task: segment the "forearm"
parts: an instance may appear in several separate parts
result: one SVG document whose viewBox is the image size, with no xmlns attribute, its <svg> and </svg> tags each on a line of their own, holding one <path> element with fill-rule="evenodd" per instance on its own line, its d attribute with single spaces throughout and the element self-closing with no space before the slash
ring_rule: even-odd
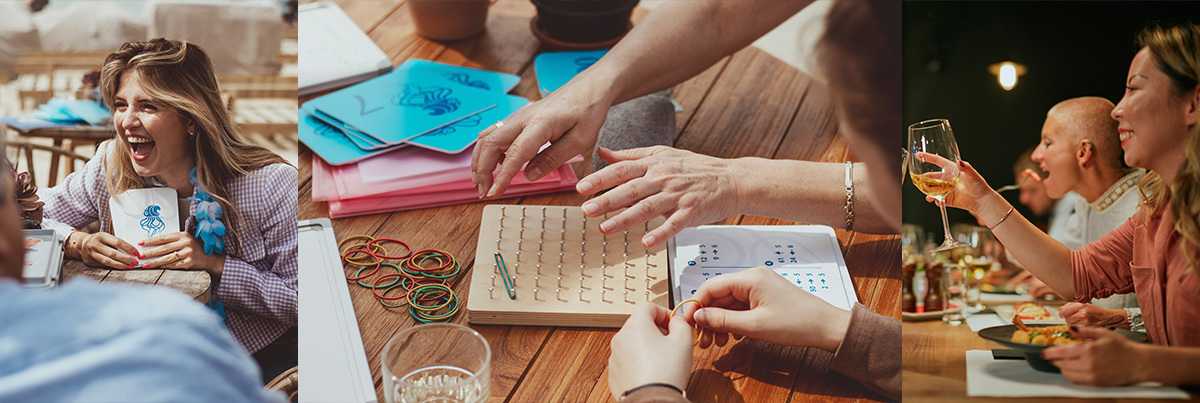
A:
<svg viewBox="0 0 1200 403">
<path fill-rule="evenodd" d="M 1074 287 L 1071 252 L 1068 248 L 1039 229 L 1014 210 L 1009 213 L 1013 206 L 997 193 L 993 192 L 980 200 L 978 208 L 973 213 L 988 226 L 993 226 L 992 231 L 996 237 L 1023 267 L 1063 297 L 1069 299 L 1074 299 Z"/>
<path fill-rule="evenodd" d="M 1200 348 L 1188 347 L 1176 347 L 1141 344 L 1137 346 L 1143 351 L 1138 352 L 1141 359 L 1136 370 L 1131 372 L 1136 382 L 1157 382 L 1169 385 L 1200 385 L 1200 371 L 1196 371 L 1195 366 L 1200 360 Z"/>
<path fill-rule="evenodd" d="M 846 171 L 844 163 L 822 163 L 805 161 L 773 160 L 757 158 L 732 159 L 733 171 L 738 173 L 739 213 L 766 216 L 842 228 L 846 227 Z M 878 201 L 868 184 L 866 168 L 863 163 L 855 163 L 853 171 L 853 194 L 854 230 L 871 233 L 889 233 L 893 230 L 887 223 Z"/>
<path fill-rule="evenodd" d="M 809 4 L 812 0 L 742 2 L 709 0 L 705 1 L 682 1 L 666 2 L 647 15 L 611 50 L 599 61 L 574 79 L 567 86 L 584 85 L 606 89 L 609 101 L 615 104 L 668 88 L 697 75 L 724 57 L 748 45 Z"/>
</svg>

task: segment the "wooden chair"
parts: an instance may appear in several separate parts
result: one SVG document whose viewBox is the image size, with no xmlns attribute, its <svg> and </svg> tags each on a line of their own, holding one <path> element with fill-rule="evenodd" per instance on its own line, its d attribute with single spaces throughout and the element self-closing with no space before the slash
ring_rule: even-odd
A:
<svg viewBox="0 0 1200 403">
<path fill-rule="evenodd" d="M 295 402 L 298 394 L 298 367 L 294 367 L 277 376 L 266 385 L 264 389 L 282 392 L 286 395 L 289 402 Z"/>
<path fill-rule="evenodd" d="M 67 157 L 70 165 L 70 172 L 74 171 L 75 164 L 79 163 L 81 167 L 88 162 L 90 158 L 62 148 L 34 143 L 24 140 L 14 139 L 7 142 L 7 149 L 15 151 L 16 158 L 11 162 L 13 167 L 19 167 L 28 172 L 35 182 L 42 188 L 43 183 L 39 182 L 35 166 L 34 151 L 40 151 L 49 152 L 56 169 L 59 158 Z M 59 178 L 52 173 L 44 183 L 44 187 L 52 187 L 56 185 Z M 9 155 L 6 149 L 6 157 Z M 24 160 L 24 166 L 20 165 Z M 57 171 L 52 168 L 52 172 Z"/>
</svg>

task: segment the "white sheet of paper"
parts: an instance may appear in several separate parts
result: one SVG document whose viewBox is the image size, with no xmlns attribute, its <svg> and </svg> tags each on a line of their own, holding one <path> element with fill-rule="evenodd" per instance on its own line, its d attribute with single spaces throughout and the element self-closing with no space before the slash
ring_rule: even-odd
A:
<svg viewBox="0 0 1200 403">
<path fill-rule="evenodd" d="M 858 300 L 835 234 L 831 227 L 814 225 L 794 226 L 725 226 L 717 225 L 685 229 L 672 239 L 669 248 L 672 280 L 674 284 L 675 303 L 690 298 L 706 279 L 766 265 L 801 288 L 842 309 L 850 310 Z"/>
<path fill-rule="evenodd" d="M 111 197 L 109 203 L 114 235 L 135 247 L 143 253 L 157 246 L 147 247 L 139 246 L 138 242 L 151 237 L 180 231 L 179 224 L 179 205 L 176 190 L 165 187 L 158 188 L 132 189 Z M 138 260 L 143 263 L 151 262 L 158 259 Z"/>
<path fill-rule="evenodd" d="M 1189 399 L 1188 394 L 1178 388 L 1146 384 L 1142 385 L 1115 387 L 1095 387 L 1079 385 L 1071 382 L 1060 374 L 1036 371 L 1023 360 L 995 360 L 989 350 L 970 350 L 966 352 L 967 388 L 967 395 L 974 397 L 1065 397 L 1088 398 L 1147 398 L 1170 399 Z"/>
</svg>

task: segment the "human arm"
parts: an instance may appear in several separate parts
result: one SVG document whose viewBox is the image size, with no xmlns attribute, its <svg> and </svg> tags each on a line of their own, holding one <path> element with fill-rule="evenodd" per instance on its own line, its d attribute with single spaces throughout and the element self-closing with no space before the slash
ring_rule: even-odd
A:
<svg viewBox="0 0 1200 403">
<path fill-rule="evenodd" d="M 716 333 L 711 338 L 706 331 L 700 342 L 700 347 L 707 347 L 713 338 L 719 346 L 725 333 L 742 335 L 782 345 L 815 347 L 834 353 L 830 369 L 854 378 L 866 386 L 892 399 L 900 398 L 900 341 L 901 325 L 897 319 L 880 316 L 857 303 L 851 312 L 839 309 L 796 286 L 766 267 L 758 267 L 733 274 L 719 276 L 704 282 L 694 296 L 706 307 L 695 312 L 692 317 L 699 326 Z"/>
<path fill-rule="evenodd" d="M 1195 371 L 1195 363 L 1200 361 L 1200 348 L 1162 346 L 1132 342 L 1108 329 L 1071 327 L 1072 334 L 1077 338 L 1090 340 L 1081 343 L 1049 347 L 1041 355 L 1062 370 L 1063 376 L 1075 383 L 1096 386 L 1109 386 L 1126 385 L 1143 382 L 1157 382 L 1169 385 L 1191 385 L 1200 384 L 1200 371 Z"/>
<path fill-rule="evenodd" d="M 1022 216 L 998 193 L 991 189 L 982 176 L 966 161 L 958 161 L 960 172 L 957 186 L 945 199 L 946 206 L 960 208 L 970 212 L 989 226 L 996 237 L 1025 268 L 1065 298 L 1073 300 L 1075 291 L 1073 277 L 1071 251 L 1065 246 L 1047 235 Z M 927 197 L 927 201 L 933 201 L 932 197 Z"/>
<path fill-rule="evenodd" d="M 139 253 L 135 247 L 109 233 L 101 232 L 90 234 L 74 230 L 107 217 L 109 194 L 105 184 L 106 177 L 105 166 L 109 143 L 105 142 L 97 148 L 95 156 L 86 163 L 83 170 L 69 175 L 58 186 L 42 189 L 39 196 L 45 203 L 43 207 L 44 215 L 43 228 L 53 229 L 58 233 L 65 236 L 64 251 L 67 257 L 81 260 L 90 266 L 130 269 L 138 264 Z"/>
<path fill-rule="evenodd" d="M 719 220 L 734 214 L 751 214 L 846 228 L 846 164 L 752 158 L 722 159 L 673 148 L 658 146 L 621 151 L 599 150 L 599 157 L 613 164 L 582 179 L 575 187 L 580 194 L 590 196 L 609 188 L 613 190 L 584 203 L 581 210 L 590 217 L 597 217 L 627 206 L 632 207 L 600 224 L 601 232 L 613 233 L 661 216 L 668 217 L 664 223 L 642 238 L 643 245 L 653 246 L 666 241 L 685 228 Z M 885 233 L 891 230 L 867 181 L 866 164 L 858 163 L 853 168 L 855 230 Z"/>
<path fill-rule="evenodd" d="M 297 322 L 298 298 L 298 279 L 296 205 L 296 169 L 278 163 L 272 172 L 238 184 L 236 193 L 246 193 L 254 206 L 241 205 L 242 229 L 247 232 L 239 233 L 241 246 L 236 253 L 226 254 L 223 267 L 213 276 L 218 280 L 215 291 L 216 300 L 224 303 L 227 309 L 237 309 L 274 319 L 288 326 L 295 326 Z"/>
<path fill-rule="evenodd" d="M 608 377 L 610 392 L 619 400 L 624 393 L 640 386 L 655 383 L 666 383 L 686 391 L 692 360 L 692 329 L 685 319 L 685 315 L 672 316 L 670 311 L 650 303 L 643 303 L 638 305 L 617 334 L 612 338 Z M 634 401 L 686 401 L 682 395 L 642 389 L 632 396 Z M 653 387 L 667 390 L 671 388 Z"/>
<path fill-rule="evenodd" d="M 673 86 L 703 71 L 722 58 L 746 46 L 810 3 L 810 0 L 792 0 L 753 3 L 718 1 L 667 2 L 651 12 L 601 59 L 543 100 L 530 104 L 505 120 L 503 128 L 490 127 L 481 132 L 472 156 L 472 181 L 481 197 L 495 197 L 503 194 L 521 167 L 527 162 L 526 178 L 536 180 L 571 158 L 593 148 L 609 106 Z M 548 142 L 552 145 L 541 152 L 539 147 Z M 498 164 L 501 170 L 492 176 Z"/>
</svg>

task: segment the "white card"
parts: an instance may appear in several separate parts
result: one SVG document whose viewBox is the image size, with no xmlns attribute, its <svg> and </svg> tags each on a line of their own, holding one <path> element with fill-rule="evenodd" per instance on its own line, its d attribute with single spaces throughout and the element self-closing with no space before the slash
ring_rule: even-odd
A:
<svg viewBox="0 0 1200 403">
<path fill-rule="evenodd" d="M 813 294 L 841 309 L 851 310 L 857 298 L 834 232 L 828 226 L 703 226 L 686 229 L 671 240 L 671 273 L 675 285 L 675 303 L 692 297 L 701 284 L 708 279 L 760 266 L 767 266 L 805 291 Z"/>
<path fill-rule="evenodd" d="M 111 197 L 109 203 L 114 235 L 137 248 L 142 253 L 158 246 L 146 247 L 137 244 L 147 238 L 179 231 L 179 206 L 176 190 L 166 187 L 133 189 Z M 146 261 L 138 261 L 142 263 L 153 262 L 157 258 Z"/>
</svg>

